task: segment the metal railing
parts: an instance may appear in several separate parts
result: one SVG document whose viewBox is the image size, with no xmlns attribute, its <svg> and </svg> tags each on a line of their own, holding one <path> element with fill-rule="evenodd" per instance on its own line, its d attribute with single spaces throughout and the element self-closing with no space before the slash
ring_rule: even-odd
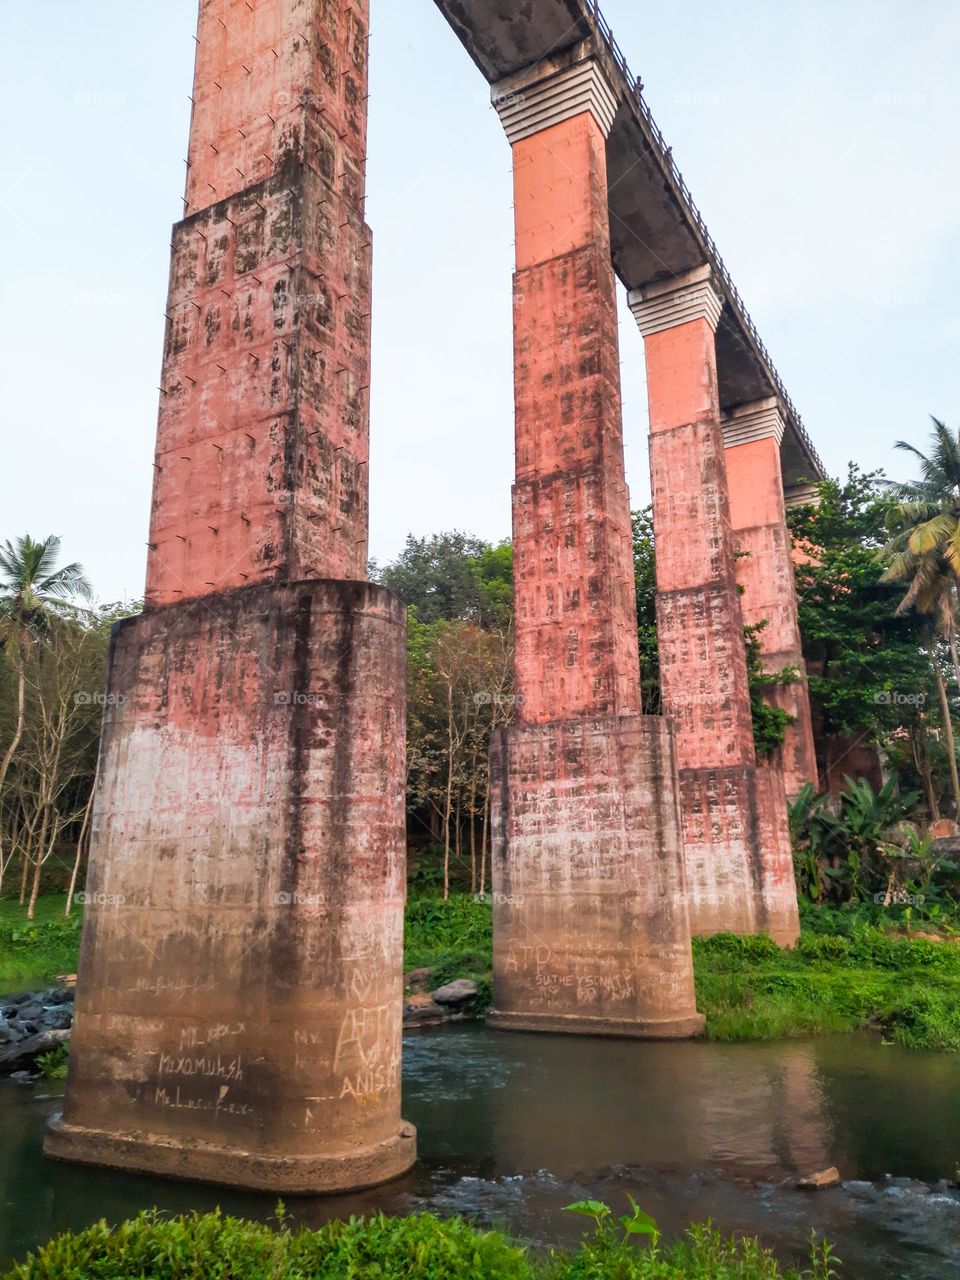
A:
<svg viewBox="0 0 960 1280">
<path fill-rule="evenodd" d="M 723 281 L 728 299 L 751 336 L 795 428 L 813 461 L 825 476 L 826 471 L 810 436 L 752 319 L 678 167 L 666 140 L 641 92 L 639 79 L 634 76 L 608 22 L 599 7 L 599 0 L 585 0 L 596 31 L 626 80 L 627 88 L 647 125 L 651 139 L 657 148 L 662 162 L 673 180 L 684 207 L 698 230 L 712 265 Z"/>
</svg>

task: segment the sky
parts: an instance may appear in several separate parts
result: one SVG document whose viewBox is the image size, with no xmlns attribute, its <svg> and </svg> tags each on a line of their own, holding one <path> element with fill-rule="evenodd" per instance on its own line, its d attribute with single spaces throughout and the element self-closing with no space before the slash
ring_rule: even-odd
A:
<svg viewBox="0 0 960 1280">
<path fill-rule="evenodd" d="M 904 478 L 910 471 L 894 440 L 925 441 L 931 413 L 960 426 L 960 321 L 953 306 L 960 281 L 960 95 L 956 78 L 960 9 L 955 0 L 685 0 L 683 6 L 604 0 L 603 7 L 769 350 L 831 474 L 843 473 L 848 460 Z M 0 0 L 0 39 L 4 68 L 0 220 L 4 262 L 0 319 L 0 537 L 60 535 L 66 558 L 82 561 L 101 600 L 136 599 L 142 594 L 171 226 L 181 211 L 197 0 Z M 431 0 L 372 0 L 368 217 L 374 232 L 374 333 L 371 445 L 371 554 L 382 563 L 398 554 L 406 537 L 460 528 L 494 542 L 509 536 L 513 449 L 511 301 L 512 241 L 510 154 L 485 83 Z M 646 400 L 642 340 L 621 297 L 621 342 L 627 470 L 634 507 L 648 501 Z"/>
</svg>

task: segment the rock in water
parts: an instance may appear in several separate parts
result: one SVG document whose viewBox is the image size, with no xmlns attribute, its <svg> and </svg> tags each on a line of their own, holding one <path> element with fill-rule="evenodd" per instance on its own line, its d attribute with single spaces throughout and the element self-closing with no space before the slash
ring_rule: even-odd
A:
<svg viewBox="0 0 960 1280">
<path fill-rule="evenodd" d="M 836 1186 L 841 1183 L 841 1175 L 835 1166 L 809 1175 L 800 1179 L 797 1184 L 798 1189 L 809 1190 L 818 1190 Z"/>
<path fill-rule="evenodd" d="M 441 1024 L 449 1018 L 449 1011 L 433 1001 L 431 997 L 425 994 L 418 994 L 413 996 L 404 1004 L 403 1015 L 403 1025 L 404 1029 Z"/>
<path fill-rule="evenodd" d="M 433 991 L 432 998 L 439 1005 L 451 1007 L 458 1007 L 474 999 L 478 994 L 477 986 L 472 980 L 464 979 L 458 979 Z"/>
<path fill-rule="evenodd" d="M 42 1032 L 0 1049 L 0 1074 L 14 1074 L 24 1068 L 32 1066 L 38 1057 L 48 1052 L 70 1038 L 70 1030 L 51 1030 Z"/>
</svg>

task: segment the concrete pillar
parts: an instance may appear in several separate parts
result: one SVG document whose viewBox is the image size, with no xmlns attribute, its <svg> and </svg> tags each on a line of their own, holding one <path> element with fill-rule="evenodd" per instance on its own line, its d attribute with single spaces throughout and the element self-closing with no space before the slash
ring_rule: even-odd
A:
<svg viewBox="0 0 960 1280">
<path fill-rule="evenodd" d="M 386 1181 L 411 1167 L 416 1135 L 400 1118 L 403 902 L 405 889 L 405 614 L 399 599 L 365 582 L 371 237 L 363 216 L 368 6 L 361 0 L 344 7 L 321 0 L 202 0 L 185 219 L 175 227 L 144 615 L 119 626 L 113 641 L 79 973 L 77 1011 L 63 1116 L 54 1120 L 45 1147 L 55 1157 L 278 1192 L 333 1192 Z"/>
<path fill-rule="evenodd" d="M 780 943 L 793 943 L 799 932 L 796 898 L 782 774 L 771 768 L 758 768 L 753 739 L 741 609 L 737 588 L 716 368 L 715 334 L 723 303 L 708 266 L 631 292 L 630 302 L 645 341 L 650 417 L 650 449 L 658 591 L 658 625 L 664 709 L 675 726 L 692 928 L 697 934 L 767 932 Z"/>
<path fill-rule="evenodd" d="M 517 268 L 514 285 L 516 430 L 514 518 L 518 724 L 497 737 L 492 750 L 494 933 L 494 1009 L 488 1021 L 496 1028 L 672 1038 L 699 1033 L 704 1021 L 696 1012 L 672 742 L 665 721 L 640 715 L 639 670 L 629 504 L 624 475 L 616 305 L 608 226 L 605 140 L 617 103 L 598 65 L 580 48 L 495 86 L 494 98 L 514 150 Z"/>
<path fill-rule="evenodd" d="M 775 672 L 789 666 L 798 670 L 798 680 L 769 689 L 769 702 L 786 710 L 794 720 L 787 728 L 784 744 L 773 763 L 782 770 L 788 799 L 795 799 L 806 783 L 819 784 L 809 698 L 800 636 L 790 534 L 787 527 L 780 454 L 785 425 L 775 398 L 740 406 L 723 417 L 723 430 L 729 487 L 731 522 L 735 543 L 741 554 L 736 563 L 736 577 L 742 591 L 741 604 L 745 624 L 768 623 L 758 636 L 764 668 Z"/>
</svg>

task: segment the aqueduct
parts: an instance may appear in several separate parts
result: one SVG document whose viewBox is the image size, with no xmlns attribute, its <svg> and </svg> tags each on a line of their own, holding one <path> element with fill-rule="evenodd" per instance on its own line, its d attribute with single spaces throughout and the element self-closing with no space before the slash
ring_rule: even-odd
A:
<svg viewBox="0 0 960 1280">
<path fill-rule="evenodd" d="M 46 1149 L 57 1157 L 274 1190 L 316 1192 L 368 1185 L 399 1175 L 415 1160 L 415 1135 L 399 1116 L 405 832 L 404 606 L 366 577 L 371 234 L 364 219 L 368 54 L 368 0 L 201 0 L 184 218 L 174 228 L 144 614 L 119 626 L 112 648 L 76 1023 L 63 1117 L 53 1122 Z M 516 477 L 514 503 L 517 722 L 494 742 L 495 1027 L 645 1037 L 697 1035 L 690 934 L 730 929 L 794 941 L 798 928 L 784 797 L 817 776 L 804 680 L 780 691 L 795 719 L 782 761 L 759 765 L 753 741 L 742 624 L 766 619 L 764 661 L 803 668 L 785 506 L 823 473 L 814 449 L 605 22 L 591 0 L 436 0 L 490 86 L 514 156 L 517 261 L 515 279 Z M 641 715 L 629 504 L 624 475 L 615 277 L 627 287 L 646 348 L 664 718 Z"/>
</svg>

